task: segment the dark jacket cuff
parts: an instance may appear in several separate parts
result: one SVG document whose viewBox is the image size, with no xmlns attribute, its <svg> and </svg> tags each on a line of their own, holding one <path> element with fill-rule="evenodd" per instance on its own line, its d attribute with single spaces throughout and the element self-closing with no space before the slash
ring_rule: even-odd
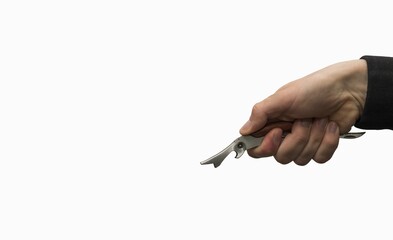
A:
<svg viewBox="0 0 393 240">
<path fill-rule="evenodd" d="M 393 58 L 389 57 L 373 56 L 364 56 L 360 58 L 366 60 L 367 64 L 368 78 L 367 94 L 364 109 L 362 115 L 359 120 L 355 123 L 355 127 L 366 129 L 393 129 Z"/>
</svg>

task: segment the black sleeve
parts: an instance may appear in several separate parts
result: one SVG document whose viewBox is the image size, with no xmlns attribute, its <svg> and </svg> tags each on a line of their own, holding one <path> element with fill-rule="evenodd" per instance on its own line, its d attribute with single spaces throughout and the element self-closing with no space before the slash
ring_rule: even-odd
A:
<svg viewBox="0 0 393 240">
<path fill-rule="evenodd" d="M 393 129 L 393 57 L 371 56 L 364 56 L 360 58 L 366 60 L 368 71 L 368 81 L 367 94 L 364 109 L 362 115 L 355 125 L 355 127 L 366 129 Z"/>
</svg>

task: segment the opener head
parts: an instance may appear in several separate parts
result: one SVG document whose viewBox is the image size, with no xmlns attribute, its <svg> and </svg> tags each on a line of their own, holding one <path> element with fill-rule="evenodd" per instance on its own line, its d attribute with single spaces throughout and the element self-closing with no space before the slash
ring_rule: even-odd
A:
<svg viewBox="0 0 393 240">
<path fill-rule="evenodd" d="M 213 164 L 215 168 L 216 168 L 221 165 L 221 164 L 225 159 L 232 151 L 236 151 L 236 155 L 235 158 L 239 158 L 243 155 L 246 150 L 245 145 L 240 136 L 240 138 L 238 138 L 234 141 L 228 146 L 224 149 L 222 151 L 206 160 L 201 162 L 201 165 L 212 164 Z"/>
<path fill-rule="evenodd" d="M 201 165 L 212 164 L 213 164 L 215 168 L 216 168 L 221 165 L 221 164 L 229 154 L 234 150 L 236 154 L 235 158 L 239 158 L 243 155 L 245 151 L 251 148 L 258 146 L 261 142 L 263 138 L 257 138 L 250 136 L 243 136 L 238 138 L 222 151 L 206 160 L 201 162 Z"/>
</svg>

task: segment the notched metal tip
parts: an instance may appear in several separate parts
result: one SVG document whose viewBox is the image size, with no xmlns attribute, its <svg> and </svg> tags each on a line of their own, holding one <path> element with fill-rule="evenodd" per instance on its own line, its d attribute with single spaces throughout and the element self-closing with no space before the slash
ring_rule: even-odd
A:
<svg viewBox="0 0 393 240">
<path fill-rule="evenodd" d="M 201 162 L 200 161 L 201 165 L 212 164 L 213 164 L 215 168 L 216 168 L 221 165 L 221 164 L 229 154 L 233 151 L 236 153 L 235 158 L 240 158 L 246 151 L 246 150 L 256 146 L 259 145 L 263 138 L 257 138 L 250 136 L 241 136 L 234 141 L 228 146 L 223 150 L 217 154 L 206 160 Z"/>
<path fill-rule="evenodd" d="M 221 164 L 225 159 L 232 151 L 236 151 L 236 158 L 237 157 L 240 157 L 243 153 L 237 151 L 236 150 L 237 139 L 217 154 L 204 161 L 200 162 L 201 164 L 202 165 L 213 164 L 215 168 L 216 168 L 221 165 Z"/>
<path fill-rule="evenodd" d="M 208 158 L 210 159 L 204 160 L 206 161 L 201 161 L 200 164 L 203 165 L 213 164 L 216 169 L 221 163 L 222 162 L 218 162 L 214 159 Z"/>
</svg>

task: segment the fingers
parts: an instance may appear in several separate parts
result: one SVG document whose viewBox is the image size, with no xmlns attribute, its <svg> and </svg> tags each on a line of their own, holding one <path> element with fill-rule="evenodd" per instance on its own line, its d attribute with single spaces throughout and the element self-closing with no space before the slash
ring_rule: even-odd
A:
<svg viewBox="0 0 393 240">
<path fill-rule="evenodd" d="M 312 121 L 309 119 L 305 119 L 303 120 L 299 120 L 295 121 L 292 128 L 292 132 L 288 134 L 282 142 L 275 156 L 274 156 L 277 161 L 283 164 L 287 164 L 296 159 L 301 154 L 303 150 L 306 146 L 309 140 L 312 125 Z"/>
<path fill-rule="evenodd" d="M 287 164 L 293 161 L 298 165 L 303 166 L 307 164 L 313 159 L 318 163 L 326 163 L 333 155 L 338 146 L 339 138 L 339 128 L 335 122 L 330 122 L 326 119 L 315 119 L 312 124 L 308 124 L 304 120 L 295 122 L 292 133 L 287 136 L 277 151 L 275 157 L 277 161 L 283 164 Z"/>
<path fill-rule="evenodd" d="M 256 158 L 272 156 L 280 163 L 287 164 L 293 161 L 298 165 L 303 166 L 307 164 L 313 159 L 318 163 L 325 163 L 331 158 L 338 145 L 339 139 L 339 130 L 338 125 L 334 122 L 330 122 L 325 118 L 321 119 L 307 120 L 299 120 L 295 121 L 292 128 L 292 132 L 288 134 L 285 138 L 281 137 L 283 133 L 282 129 L 276 128 L 270 130 L 263 140 L 261 145 L 248 151 L 248 154 L 252 157 Z"/>
</svg>

